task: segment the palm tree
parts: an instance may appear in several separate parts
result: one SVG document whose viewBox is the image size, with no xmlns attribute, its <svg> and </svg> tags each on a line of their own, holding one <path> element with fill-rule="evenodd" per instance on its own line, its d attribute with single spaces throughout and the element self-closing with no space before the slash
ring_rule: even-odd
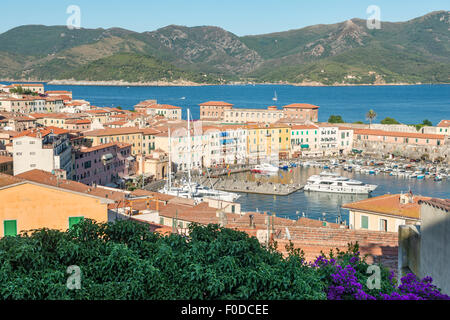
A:
<svg viewBox="0 0 450 320">
<path fill-rule="evenodd" d="M 367 112 L 366 117 L 366 119 L 369 120 L 369 127 L 370 129 L 371 124 L 373 120 L 374 119 L 375 119 L 377 115 L 375 111 L 371 109 Z"/>
</svg>

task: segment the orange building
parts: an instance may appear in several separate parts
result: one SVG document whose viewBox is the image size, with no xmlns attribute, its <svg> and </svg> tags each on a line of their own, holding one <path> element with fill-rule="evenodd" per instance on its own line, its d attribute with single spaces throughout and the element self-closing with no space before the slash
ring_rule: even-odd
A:
<svg viewBox="0 0 450 320">
<path fill-rule="evenodd" d="M 50 174 L 38 170 L 34 170 L 21 176 L 15 177 L 0 173 L 0 237 L 17 235 L 24 231 L 44 228 L 66 230 L 84 218 L 94 219 L 98 222 L 108 222 L 108 204 L 114 204 L 113 200 L 87 193 L 87 186 L 71 181 L 56 178 Z M 42 177 L 42 182 L 31 181 L 34 175 Z M 31 179 L 26 179 L 27 174 Z"/>
</svg>

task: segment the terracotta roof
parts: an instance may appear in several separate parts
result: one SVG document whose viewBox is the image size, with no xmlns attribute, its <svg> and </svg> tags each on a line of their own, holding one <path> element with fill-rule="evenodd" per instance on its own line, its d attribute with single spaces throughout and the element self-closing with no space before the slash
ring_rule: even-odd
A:
<svg viewBox="0 0 450 320">
<path fill-rule="evenodd" d="M 317 109 L 320 107 L 315 105 L 310 104 L 300 103 L 294 103 L 289 105 L 283 106 L 283 108 L 288 108 L 305 109 Z"/>
<path fill-rule="evenodd" d="M 181 109 L 181 107 L 173 106 L 174 105 L 162 104 L 154 104 L 152 105 L 146 106 L 146 108 L 153 109 Z"/>
<path fill-rule="evenodd" d="M 420 207 L 418 202 L 422 200 L 430 200 L 430 197 L 417 196 L 413 196 L 413 203 L 401 204 L 400 201 L 400 194 L 394 194 L 392 195 L 388 194 L 380 196 L 346 204 L 344 204 L 341 208 L 358 210 L 382 214 L 401 217 L 405 217 L 415 219 L 420 219 Z"/>
<path fill-rule="evenodd" d="M 67 124 L 91 124 L 91 121 L 88 119 L 76 119 L 74 120 L 68 120 L 64 123 Z"/>
<path fill-rule="evenodd" d="M 3 187 L 10 185 L 12 185 L 23 181 L 23 179 L 9 175 L 1 173 L 0 174 L 0 188 Z"/>
<path fill-rule="evenodd" d="M 450 127 L 450 120 L 441 120 L 437 126 L 438 127 Z"/>
<path fill-rule="evenodd" d="M 4 163 L 13 162 L 13 157 L 4 156 L 0 155 L 0 164 Z"/>
<path fill-rule="evenodd" d="M 436 207 L 442 210 L 449 212 L 450 210 L 450 199 L 440 199 L 432 198 L 434 199 L 426 200 L 421 200 L 420 199 L 419 204 L 424 203 L 431 206 Z"/>
<path fill-rule="evenodd" d="M 292 128 L 292 130 L 297 130 L 314 129 L 318 129 L 318 126 L 312 125 L 294 125 L 290 128 Z"/>
<path fill-rule="evenodd" d="M 108 136 L 113 135 L 130 134 L 141 133 L 142 131 L 143 130 L 137 127 L 121 127 L 119 128 L 111 128 L 95 130 L 87 132 L 85 132 L 86 137 L 87 136 Z"/>
<path fill-rule="evenodd" d="M 198 105 L 203 106 L 232 106 L 234 105 L 226 102 L 220 101 L 208 101 L 210 102 L 205 102 Z"/>
<path fill-rule="evenodd" d="M 354 134 L 365 135 L 387 136 L 400 137 L 410 138 L 431 139 L 445 139 L 445 135 L 429 134 L 416 133 L 404 132 L 399 132 L 387 131 L 371 129 L 354 129 Z"/>
<path fill-rule="evenodd" d="M 39 132 L 40 133 L 42 138 L 50 134 L 55 134 L 57 135 L 69 133 L 69 131 L 67 130 L 55 127 L 49 126 L 50 127 L 38 128 L 30 129 L 22 132 L 12 138 L 14 139 L 25 136 L 32 137 L 37 137 Z"/>
</svg>

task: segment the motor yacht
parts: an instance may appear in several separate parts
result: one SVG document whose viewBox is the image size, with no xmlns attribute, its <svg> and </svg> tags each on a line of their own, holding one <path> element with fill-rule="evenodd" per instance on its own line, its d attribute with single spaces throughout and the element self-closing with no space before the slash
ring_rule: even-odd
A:
<svg viewBox="0 0 450 320">
<path fill-rule="evenodd" d="M 372 185 L 366 184 L 360 181 L 354 180 L 346 177 L 340 176 L 337 173 L 323 172 L 319 175 L 314 175 L 309 178 L 304 188 L 305 191 L 329 192 L 332 193 L 360 194 L 369 194 L 377 188 L 377 185 Z"/>
</svg>

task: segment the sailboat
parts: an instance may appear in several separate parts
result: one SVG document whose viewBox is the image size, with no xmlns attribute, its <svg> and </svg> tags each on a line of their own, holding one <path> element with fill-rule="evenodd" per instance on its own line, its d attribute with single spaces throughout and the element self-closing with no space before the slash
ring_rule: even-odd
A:
<svg viewBox="0 0 450 320">
<path fill-rule="evenodd" d="M 170 157 L 171 151 L 171 147 L 170 128 L 169 131 L 169 174 L 168 185 L 159 191 L 161 193 L 167 194 L 184 198 L 194 199 L 197 202 L 202 202 L 204 198 L 208 198 L 217 200 L 221 200 L 230 202 L 234 201 L 241 196 L 234 193 L 223 191 L 215 190 L 211 184 L 211 188 L 209 188 L 194 182 L 192 182 L 191 175 L 191 154 L 192 150 L 190 132 L 190 111 L 188 108 L 187 112 L 188 116 L 188 135 L 187 139 L 188 143 L 188 149 L 190 152 L 188 158 L 188 181 L 184 181 L 181 187 L 173 187 L 171 184 L 171 161 Z"/>
<path fill-rule="evenodd" d="M 275 90 L 274 97 L 271 99 L 274 101 L 278 101 L 277 94 Z"/>
</svg>

